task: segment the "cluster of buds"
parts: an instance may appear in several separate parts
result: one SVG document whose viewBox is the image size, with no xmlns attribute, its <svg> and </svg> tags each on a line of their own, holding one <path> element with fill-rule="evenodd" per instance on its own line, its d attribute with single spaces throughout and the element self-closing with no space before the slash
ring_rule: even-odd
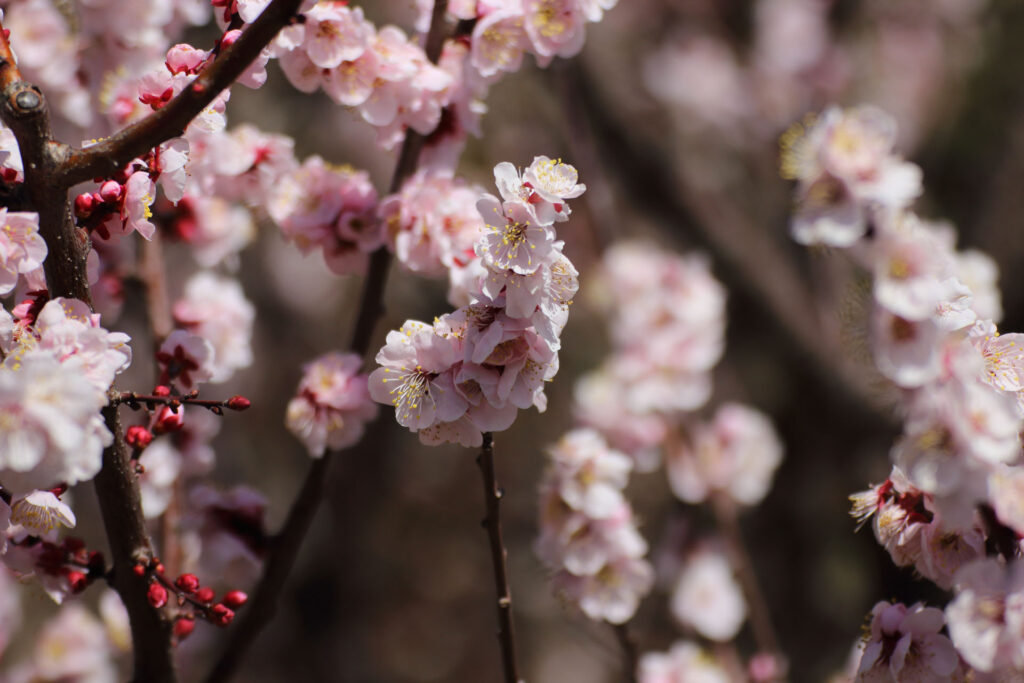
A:
<svg viewBox="0 0 1024 683">
<path fill-rule="evenodd" d="M 138 563 L 133 566 L 133 571 L 137 576 L 148 578 L 147 599 L 154 609 L 164 609 L 169 603 L 174 610 L 174 633 L 179 643 L 193 632 L 196 620 L 200 619 L 221 627 L 229 625 L 235 617 L 235 611 L 247 602 L 247 596 L 243 591 L 232 589 L 224 593 L 218 602 L 214 589 L 203 585 L 195 574 L 185 572 L 172 581 L 167 577 L 164 565 L 155 557 L 147 563 Z"/>
<path fill-rule="evenodd" d="M 38 536 L 20 534 L 9 539 L 7 550 L 3 557 L 3 563 L 21 579 L 34 578 L 56 603 L 62 603 L 67 597 L 81 593 L 96 580 L 108 578 L 105 560 L 100 551 L 89 550 L 80 538 L 68 537 L 61 540 L 46 540 Z"/>
</svg>

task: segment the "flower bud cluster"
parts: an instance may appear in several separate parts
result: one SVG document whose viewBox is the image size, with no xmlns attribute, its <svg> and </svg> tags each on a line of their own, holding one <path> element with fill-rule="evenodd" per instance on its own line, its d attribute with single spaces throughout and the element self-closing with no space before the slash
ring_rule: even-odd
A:
<svg viewBox="0 0 1024 683">
<path fill-rule="evenodd" d="M 390 332 L 376 359 L 380 367 L 370 375 L 369 388 L 373 400 L 395 406 L 398 423 L 419 434 L 422 443 L 456 442 L 468 447 L 481 445 L 483 432 L 507 430 L 521 408 L 547 409 L 543 384 L 557 373 L 561 331 L 567 321 L 569 305 L 578 288 L 577 271 L 562 253 L 563 243 L 555 239 L 554 222 L 568 219 L 566 199 L 580 196 L 585 189 L 572 166 L 539 156 L 521 176 L 510 163 L 495 167 L 495 179 L 504 200 L 485 194 L 476 204 L 484 223 L 473 248 L 481 264 L 472 302 L 427 324 L 409 319 L 400 330 Z"/>
<path fill-rule="evenodd" d="M 956 252 L 954 228 L 925 222 L 910 211 L 909 205 L 920 192 L 921 170 L 892 154 L 896 123 L 886 114 L 869 106 L 843 111 L 835 107 L 783 138 L 783 173 L 799 182 L 793 234 L 799 242 L 845 248 L 855 261 L 874 276 L 871 342 L 875 365 L 899 390 L 904 416 L 903 434 L 892 449 L 893 473 L 885 483 L 853 497 L 855 516 L 865 520 L 873 514 L 875 534 L 899 566 L 913 565 L 920 574 L 960 595 L 965 573 L 992 547 L 998 547 L 998 534 L 1024 534 L 1024 519 L 1019 502 L 1024 488 L 1024 463 L 1020 437 L 1024 424 L 1024 334 L 1000 334 L 996 325 L 1001 316 L 994 264 L 984 254 Z M 981 654 L 980 644 L 951 626 L 953 641 L 963 658 L 981 671 L 1024 671 L 1024 659 L 994 659 Z M 1013 541 L 1005 552 L 1018 554 Z"/>
<path fill-rule="evenodd" d="M 366 423 L 378 415 L 378 407 L 370 397 L 367 385 L 367 375 L 358 372 L 363 361 L 357 354 L 330 352 L 303 366 L 304 374 L 298 388 L 297 396 L 289 403 L 286 414 L 286 426 L 306 447 L 312 457 L 321 457 L 327 449 L 338 450 L 358 442 L 364 432 Z"/>
<path fill-rule="evenodd" d="M 242 591 L 235 589 L 227 590 L 218 602 L 213 588 L 202 586 L 198 577 L 191 573 L 183 573 L 172 581 L 166 575 L 164 566 L 157 557 L 146 563 L 138 563 L 133 566 L 134 573 L 148 581 L 147 600 L 154 609 L 162 609 L 169 605 L 175 621 L 174 632 L 177 642 L 184 640 L 193 632 L 196 620 L 201 619 L 218 626 L 226 627 L 233 621 L 236 610 L 247 602 L 248 596 Z"/>
<path fill-rule="evenodd" d="M 609 448 L 599 433 L 590 429 L 579 429 L 568 433 L 548 451 L 550 460 L 541 483 L 540 504 L 540 535 L 536 544 L 536 553 L 554 573 L 553 582 L 557 593 L 577 605 L 589 618 L 621 625 L 633 617 L 642 598 L 653 586 L 654 570 L 644 558 L 648 545 L 639 533 L 631 506 L 622 494 L 633 466 L 630 458 Z"/>
</svg>

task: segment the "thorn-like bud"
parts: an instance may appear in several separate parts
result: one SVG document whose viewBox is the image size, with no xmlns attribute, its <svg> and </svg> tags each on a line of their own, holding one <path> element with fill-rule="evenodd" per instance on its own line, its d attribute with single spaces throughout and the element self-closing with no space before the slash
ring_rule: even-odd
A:
<svg viewBox="0 0 1024 683">
<path fill-rule="evenodd" d="M 166 605 L 168 595 L 166 590 L 159 582 L 154 582 L 149 585 L 147 593 L 147 598 L 150 604 L 155 608 L 160 608 Z"/>
<path fill-rule="evenodd" d="M 225 594 L 222 600 L 223 604 L 233 609 L 237 609 L 245 604 L 248 598 L 247 594 L 239 590 L 231 590 Z"/>
<path fill-rule="evenodd" d="M 151 443 L 154 437 L 151 431 L 140 425 L 135 425 L 128 427 L 125 433 L 125 439 L 128 445 L 139 450 L 143 450 Z"/>
<path fill-rule="evenodd" d="M 243 411 L 247 409 L 251 406 L 251 401 L 248 399 L 240 395 L 236 395 L 227 400 L 226 406 L 231 409 L 237 411 Z"/>
<path fill-rule="evenodd" d="M 179 576 L 175 582 L 175 585 L 185 593 L 191 594 L 198 590 L 200 586 L 199 580 L 194 574 L 186 573 Z"/>
</svg>

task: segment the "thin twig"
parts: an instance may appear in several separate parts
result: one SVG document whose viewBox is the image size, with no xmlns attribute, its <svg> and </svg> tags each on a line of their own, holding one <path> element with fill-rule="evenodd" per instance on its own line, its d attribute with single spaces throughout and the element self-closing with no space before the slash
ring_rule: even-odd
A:
<svg viewBox="0 0 1024 683">
<path fill-rule="evenodd" d="M 638 652 L 636 644 L 628 628 L 628 623 L 612 625 L 614 633 L 622 651 L 624 680 L 628 683 L 637 683 Z"/>
<path fill-rule="evenodd" d="M 778 657 L 782 662 L 782 655 L 772 622 L 769 607 L 760 588 L 752 560 L 747 550 L 738 521 L 736 506 L 732 500 L 721 494 L 714 494 L 711 499 L 711 504 L 720 533 L 725 543 L 730 561 L 739 580 L 748 604 L 750 621 L 759 652 L 767 653 Z"/>
<path fill-rule="evenodd" d="M 498 488 L 495 472 L 492 434 L 488 432 L 483 434 L 483 443 L 477 462 L 481 471 L 486 512 L 483 524 L 488 533 L 497 599 L 496 603 L 504 678 L 506 683 L 518 683 L 520 680 L 516 658 L 516 645 L 512 612 L 512 600 L 507 571 L 507 552 L 503 542 L 500 518 L 500 500 L 503 494 L 502 490 Z"/>
<path fill-rule="evenodd" d="M 190 122 L 213 102 L 216 97 L 238 79 L 283 27 L 295 17 L 302 0 L 274 0 L 255 21 L 244 30 L 238 40 L 220 53 L 190 84 L 162 108 L 142 120 L 87 148 L 72 150 L 66 159 L 56 170 L 56 180 L 67 187 L 97 177 L 108 177 L 119 171 L 131 160 L 145 154 L 167 140 L 181 135 Z"/>
</svg>

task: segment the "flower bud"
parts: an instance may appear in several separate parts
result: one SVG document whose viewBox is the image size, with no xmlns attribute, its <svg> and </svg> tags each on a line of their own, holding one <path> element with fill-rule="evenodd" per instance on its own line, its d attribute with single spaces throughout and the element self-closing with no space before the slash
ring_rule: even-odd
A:
<svg viewBox="0 0 1024 683">
<path fill-rule="evenodd" d="M 125 439 L 127 444 L 139 450 L 146 448 L 152 441 L 154 437 L 150 431 L 141 425 L 135 425 L 128 427 L 125 433 Z"/>
<path fill-rule="evenodd" d="M 231 590 L 225 594 L 222 600 L 223 604 L 231 608 L 236 609 L 240 607 L 246 603 L 248 598 L 247 594 L 239 590 Z"/>
<path fill-rule="evenodd" d="M 212 607 L 210 613 L 212 622 L 220 626 L 226 626 L 231 623 L 234 617 L 234 612 L 223 604 L 218 603 Z"/>
<path fill-rule="evenodd" d="M 150 604 L 155 608 L 160 608 L 166 605 L 168 595 L 166 590 L 161 584 L 154 582 L 149 585 L 147 593 L 147 598 Z"/>
<path fill-rule="evenodd" d="M 153 391 L 153 395 L 162 397 L 166 397 L 170 395 L 170 388 L 165 385 L 157 385 Z"/>
<path fill-rule="evenodd" d="M 175 585 L 184 592 L 190 594 L 194 592 L 200 588 L 199 580 L 194 574 L 186 573 L 179 576 L 175 582 Z"/>
<path fill-rule="evenodd" d="M 73 593 L 78 593 L 85 589 L 88 583 L 87 576 L 82 572 L 74 570 L 69 570 L 66 575 L 71 589 Z"/>
<path fill-rule="evenodd" d="M 183 640 L 189 636 L 193 631 L 195 627 L 195 622 L 193 619 L 185 618 L 180 618 L 175 623 L 173 628 L 174 634 L 179 640 Z"/>
<path fill-rule="evenodd" d="M 99 192 L 100 196 L 104 202 L 113 203 L 117 202 L 120 199 L 123 188 L 121 184 L 113 180 L 108 180 L 101 185 Z"/>
<path fill-rule="evenodd" d="M 200 588 L 195 592 L 195 596 L 197 600 L 204 603 L 208 603 L 212 602 L 215 596 L 213 589 L 207 587 L 203 587 L 205 588 Z"/>
<path fill-rule="evenodd" d="M 152 430 L 154 434 L 163 434 L 178 430 L 183 426 L 183 410 L 174 411 L 170 406 L 163 406 L 158 413 L 157 417 Z"/>
<path fill-rule="evenodd" d="M 88 218 L 91 214 L 96 204 L 93 194 L 89 193 L 84 193 L 77 196 L 74 203 L 76 217 L 81 219 Z"/>
<path fill-rule="evenodd" d="M 251 401 L 243 396 L 235 395 L 228 400 L 226 404 L 227 407 L 233 410 L 239 411 L 243 411 L 247 409 L 251 406 Z"/>
</svg>

